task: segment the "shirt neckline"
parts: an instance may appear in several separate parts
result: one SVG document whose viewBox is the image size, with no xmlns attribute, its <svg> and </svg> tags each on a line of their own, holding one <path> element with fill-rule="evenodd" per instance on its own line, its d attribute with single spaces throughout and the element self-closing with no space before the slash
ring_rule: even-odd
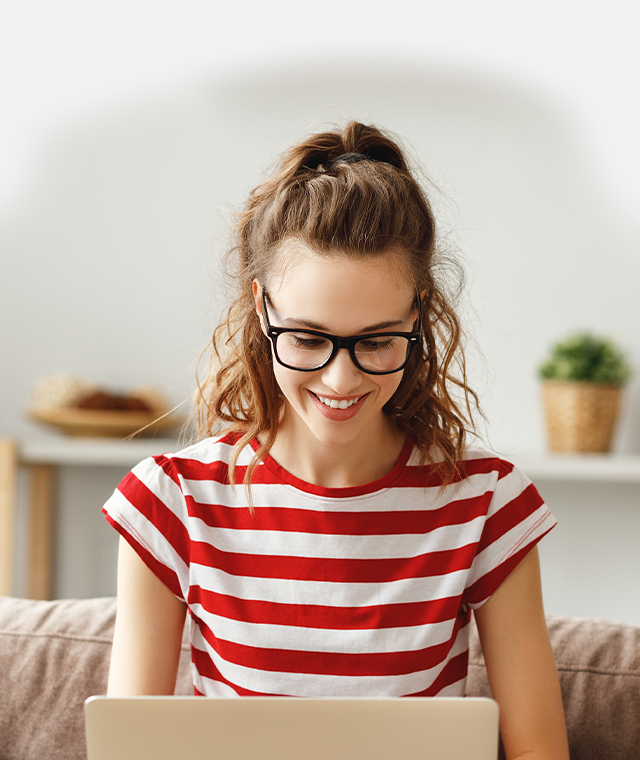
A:
<svg viewBox="0 0 640 760">
<path fill-rule="evenodd" d="M 328 498 L 350 498 L 367 495 L 390 487 L 400 475 L 406 466 L 413 449 L 413 442 L 408 435 L 402 450 L 392 469 L 384 476 L 371 482 L 357 486 L 329 488 L 310 483 L 293 475 L 268 454 L 262 458 L 262 464 L 268 468 L 282 484 L 291 486 L 305 493 Z M 256 453 L 261 444 L 254 438 L 250 444 Z"/>
</svg>

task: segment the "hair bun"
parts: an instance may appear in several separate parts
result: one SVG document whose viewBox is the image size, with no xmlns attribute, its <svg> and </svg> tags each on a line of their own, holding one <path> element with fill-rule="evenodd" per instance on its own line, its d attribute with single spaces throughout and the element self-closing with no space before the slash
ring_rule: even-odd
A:
<svg viewBox="0 0 640 760">
<path fill-rule="evenodd" d="M 394 140 L 376 127 L 356 122 L 351 122 L 345 128 L 343 134 L 343 140 L 347 150 L 361 153 L 376 161 L 389 164 L 399 169 L 406 169 L 407 165 L 401 150 Z"/>
<path fill-rule="evenodd" d="M 400 149 L 393 140 L 375 127 L 351 121 L 342 132 L 330 132 L 316 134 L 290 152 L 291 167 L 296 175 L 302 170 L 323 172 L 343 163 L 355 163 L 366 159 L 391 165 L 398 169 L 407 170 L 407 164 Z"/>
<path fill-rule="evenodd" d="M 376 161 L 389 164 L 400 169 L 404 168 L 405 164 L 401 156 L 389 146 L 379 144 L 381 145 L 373 145 L 363 149 L 363 153 L 370 159 Z"/>
</svg>

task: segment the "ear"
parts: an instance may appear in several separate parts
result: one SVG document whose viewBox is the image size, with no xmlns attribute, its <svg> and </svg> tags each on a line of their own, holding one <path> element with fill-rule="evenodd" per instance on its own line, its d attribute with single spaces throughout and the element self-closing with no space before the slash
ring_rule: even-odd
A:
<svg viewBox="0 0 640 760">
<path fill-rule="evenodd" d="M 254 279 L 252 283 L 252 291 L 254 299 L 256 313 L 260 322 L 261 328 L 263 332 L 266 336 L 266 325 L 264 324 L 264 320 L 262 310 L 262 286 L 258 281 Z"/>
<path fill-rule="evenodd" d="M 427 293 L 427 289 L 424 289 L 419 295 L 420 301 L 420 302 L 421 307 L 423 303 Z M 417 318 L 418 310 L 414 305 L 414 312 Z"/>
</svg>

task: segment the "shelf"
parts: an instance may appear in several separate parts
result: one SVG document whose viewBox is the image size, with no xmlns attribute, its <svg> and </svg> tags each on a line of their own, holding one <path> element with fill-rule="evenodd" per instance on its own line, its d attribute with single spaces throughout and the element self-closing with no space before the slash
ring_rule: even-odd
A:
<svg viewBox="0 0 640 760">
<path fill-rule="evenodd" d="M 146 457 L 178 450 L 183 446 L 178 440 L 170 438 L 149 438 L 127 441 L 103 438 L 43 438 L 24 439 L 18 443 L 18 458 L 22 464 L 43 464 L 77 466 L 121 466 L 132 467 Z M 640 483 L 640 454 L 538 454 L 519 456 L 505 455 L 506 459 L 513 462 L 533 480 Z"/>
<path fill-rule="evenodd" d="M 177 451 L 181 445 L 176 439 L 158 438 L 149 438 L 127 441 L 104 438 L 34 438 L 20 441 L 18 445 L 18 459 L 21 464 L 40 464 L 76 466 L 121 466 L 132 467 L 142 460 L 150 456 Z"/>
<path fill-rule="evenodd" d="M 640 483 L 640 455 L 634 454 L 549 454 L 518 456 L 504 456 L 521 469 L 533 480 L 636 483 Z"/>
</svg>

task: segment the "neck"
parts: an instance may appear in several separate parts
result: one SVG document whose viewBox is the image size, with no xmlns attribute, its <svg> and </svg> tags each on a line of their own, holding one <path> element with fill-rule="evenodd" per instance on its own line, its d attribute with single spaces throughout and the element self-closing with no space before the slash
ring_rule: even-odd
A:
<svg viewBox="0 0 640 760">
<path fill-rule="evenodd" d="M 371 435 L 361 436 L 349 443 L 326 443 L 306 434 L 304 442 L 297 431 L 283 419 L 278 430 L 276 440 L 270 454 L 283 468 L 296 477 L 309 483 L 328 488 L 342 488 L 364 485 L 382 477 L 392 470 L 405 444 L 406 435 L 398 429 L 393 421 L 385 415 L 381 420 L 380 429 Z"/>
</svg>

